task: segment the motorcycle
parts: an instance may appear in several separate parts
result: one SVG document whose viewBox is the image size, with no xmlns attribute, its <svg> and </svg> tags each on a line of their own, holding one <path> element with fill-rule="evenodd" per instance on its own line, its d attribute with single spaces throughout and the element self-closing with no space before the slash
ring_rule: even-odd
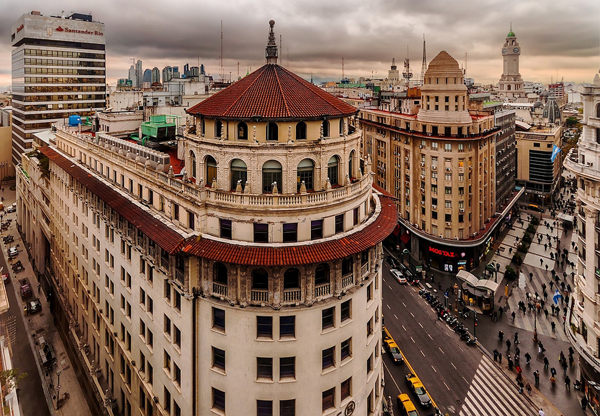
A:
<svg viewBox="0 0 600 416">
<path fill-rule="evenodd" d="M 471 346 L 476 345 L 476 341 L 477 341 L 475 337 L 471 337 L 465 341 L 466 345 L 467 345 Z"/>
<path fill-rule="evenodd" d="M 459 336 L 462 341 L 466 341 L 471 338 L 472 338 L 471 334 L 467 331 Z"/>
</svg>

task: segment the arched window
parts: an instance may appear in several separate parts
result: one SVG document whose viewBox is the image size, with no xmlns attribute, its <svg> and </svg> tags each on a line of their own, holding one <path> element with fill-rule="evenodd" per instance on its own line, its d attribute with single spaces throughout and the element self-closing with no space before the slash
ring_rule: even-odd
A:
<svg viewBox="0 0 600 416">
<path fill-rule="evenodd" d="M 599 103 L 596 107 L 596 117 L 599 118 L 600 118 L 600 105 Z"/>
<path fill-rule="evenodd" d="M 324 263 L 318 265 L 315 271 L 315 286 L 330 283 L 330 269 L 328 264 Z"/>
<path fill-rule="evenodd" d="M 190 176 L 191 178 L 195 178 L 197 177 L 197 173 L 196 158 L 195 153 L 192 151 L 190 151 Z"/>
<path fill-rule="evenodd" d="M 287 270 L 284 274 L 284 290 L 287 289 L 296 289 L 300 287 L 300 274 L 299 270 L 295 268 L 292 268 Z"/>
<path fill-rule="evenodd" d="M 352 273 L 353 271 L 354 261 L 352 257 L 346 257 L 342 262 L 342 275 L 346 275 Z"/>
<path fill-rule="evenodd" d="M 296 126 L 296 140 L 306 140 L 307 136 L 307 127 L 305 122 L 299 122 Z"/>
<path fill-rule="evenodd" d="M 348 164 L 349 164 L 348 168 L 348 172 L 349 178 L 353 178 L 355 177 L 354 166 L 354 160 L 355 152 L 356 151 L 352 150 L 349 156 L 349 160 Z"/>
<path fill-rule="evenodd" d="M 276 123 L 270 122 L 272 123 L 268 123 L 266 133 L 267 133 L 266 140 L 271 141 L 278 141 L 278 127 Z"/>
<path fill-rule="evenodd" d="M 252 273 L 252 289 L 257 290 L 268 290 L 268 273 L 263 269 L 255 269 Z"/>
<path fill-rule="evenodd" d="M 215 123 L 215 137 L 221 137 L 223 132 L 223 125 L 221 121 L 217 120 Z"/>
<path fill-rule="evenodd" d="M 204 135 L 205 133 L 205 120 L 203 116 L 201 119 L 200 127 L 201 131 L 200 130 L 201 135 Z"/>
<path fill-rule="evenodd" d="M 242 122 L 240 122 L 239 124 L 238 122 L 237 133 L 237 139 L 240 140 L 248 140 L 248 128 L 246 123 Z"/>
<path fill-rule="evenodd" d="M 232 160 L 230 169 L 231 171 L 231 190 L 235 191 L 237 187 L 238 180 L 241 180 L 242 189 L 244 189 L 247 179 L 247 166 L 245 162 L 239 159 Z"/>
<path fill-rule="evenodd" d="M 206 156 L 205 160 L 206 172 L 206 176 L 205 180 L 207 185 L 211 184 L 213 180 L 217 179 L 217 164 L 215 159 L 211 156 Z"/>
<path fill-rule="evenodd" d="M 322 123 L 323 137 L 329 137 L 330 133 L 329 126 L 330 128 L 330 124 L 329 121 L 325 120 Z"/>
<path fill-rule="evenodd" d="M 344 135 L 344 119 L 342 118 L 340 118 L 339 123 L 339 135 L 342 136 Z"/>
<path fill-rule="evenodd" d="M 339 164 L 339 160 L 338 156 L 332 156 L 329 161 L 328 164 L 328 177 L 332 186 L 334 185 L 338 185 L 339 183 L 338 170 Z"/>
<path fill-rule="evenodd" d="M 273 183 L 277 181 L 278 189 L 281 189 L 282 181 L 282 167 L 280 163 L 276 161 L 273 160 L 265 162 L 262 168 L 262 174 L 263 192 L 267 193 L 272 192 L 273 188 Z"/>
<path fill-rule="evenodd" d="M 299 191 L 303 180 L 307 190 L 314 190 L 314 162 L 310 159 L 304 159 L 298 164 L 297 173 L 297 191 Z"/>
<path fill-rule="evenodd" d="M 220 263 L 215 263 L 213 269 L 213 282 L 225 285 L 229 284 L 228 283 L 228 272 L 226 267 L 224 264 L 219 262 Z"/>
</svg>

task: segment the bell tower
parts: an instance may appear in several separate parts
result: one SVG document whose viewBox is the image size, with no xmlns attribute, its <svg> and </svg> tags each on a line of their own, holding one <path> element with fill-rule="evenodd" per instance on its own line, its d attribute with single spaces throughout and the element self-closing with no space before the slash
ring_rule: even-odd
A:
<svg viewBox="0 0 600 416">
<path fill-rule="evenodd" d="M 516 36 L 512 30 L 512 23 L 507 38 L 502 48 L 503 66 L 503 72 L 499 82 L 500 93 L 509 98 L 513 98 L 524 97 L 523 81 L 519 72 L 519 58 L 521 53 L 521 49 L 517 40 Z"/>
</svg>

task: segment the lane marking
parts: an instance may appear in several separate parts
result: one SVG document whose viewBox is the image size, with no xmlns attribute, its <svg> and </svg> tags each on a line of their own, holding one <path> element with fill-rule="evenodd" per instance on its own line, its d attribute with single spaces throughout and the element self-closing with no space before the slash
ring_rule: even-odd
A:
<svg viewBox="0 0 600 416">
<path fill-rule="evenodd" d="M 450 389 L 446 383 L 444 381 L 443 383 L 447 389 L 449 392 L 450 390 Z"/>
<path fill-rule="evenodd" d="M 466 377 L 462 376 L 463 379 L 468 386 L 469 382 L 464 378 Z"/>
<path fill-rule="evenodd" d="M 390 377 L 394 383 L 399 393 L 401 393 L 401 391 L 396 381 L 390 371 L 388 367 L 384 361 L 383 364 L 388 373 Z"/>
<path fill-rule="evenodd" d="M 402 327 L 406 332 L 407 330 L 404 326 L 403 324 Z"/>
<path fill-rule="evenodd" d="M 424 358 L 425 356 L 425 355 L 421 349 L 420 351 L 423 356 Z"/>
<path fill-rule="evenodd" d="M 420 322 L 418 323 L 421 328 L 423 328 L 423 326 Z"/>
<path fill-rule="evenodd" d="M 457 367 L 451 362 L 452 367 L 456 370 L 457 370 Z"/>
<path fill-rule="evenodd" d="M 397 319 L 399 318 L 395 315 L 397 314 L 394 314 L 395 319 Z"/>
<path fill-rule="evenodd" d="M 433 340 L 433 339 L 429 333 L 427 334 L 430 339 Z"/>
<path fill-rule="evenodd" d="M 412 312 L 410 313 L 413 318 L 415 318 L 415 316 Z"/>
<path fill-rule="evenodd" d="M 433 365 L 431 365 L 431 367 L 436 374 L 437 372 L 437 371 Z"/>
<path fill-rule="evenodd" d="M 389 307 L 387 308 L 391 310 L 390 306 L 388 305 L 390 304 L 386 304 L 387 307 Z"/>
<path fill-rule="evenodd" d="M 389 284 L 388 286 L 391 291 L 392 289 L 392 288 Z"/>
<path fill-rule="evenodd" d="M 402 306 L 407 307 L 407 305 L 403 302 L 401 303 L 404 305 Z"/>
<path fill-rule="evenodd" d="M 411 337 L 410 338 L 414 344 L 415 343 L 416 343 L 414 339 Z"/>
<path fill-rule="evenodd" d="M 444 351 L 440 348 L 442 347 L 438 347 L 438 348 L 441 352 L 441 353 L 445 355 Z"/>
</svg>

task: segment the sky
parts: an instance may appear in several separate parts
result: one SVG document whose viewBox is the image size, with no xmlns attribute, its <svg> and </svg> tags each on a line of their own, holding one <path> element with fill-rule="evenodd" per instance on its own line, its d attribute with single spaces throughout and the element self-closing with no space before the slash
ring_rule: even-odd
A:
<svg viewBox="0 0 600 416">
<path fill-rule="evenodd" d="M 342 79 L 342 59 L 345 76 L 351 78 L 365 77 L 386 78 L 393 57 L 401 72 L 407 53 L 415 78 L 420 76 L 423 57 L 423 35 L 426 40 L 428 62 L 444 49 L 464 67 L 466 54 L 467 76 L 482 84 L 497 83 L 502 72 L 501 49 L 511 25 L 521 47 L 520 70 L 523 79 L 546 84 L 556 81 L 590 82 L 600 69 L 600 1 L 596 0 L 361 0 L 332 1 L 328 0 L 240 0 L 216 1 L 181 0 L 174 2 L 151 0 L 100 0 L 83 4 L 80 0 L 0 0 L 0 91 L 4 91 L 11 82 L 11 59 L 10 28 L 21 15 L 36 9 L 46 16 L 73 12 L 92 13 L 94 20 L 105 24 L 107 59 L 107 82 L 113 86 L 119 78 L 126 78 L 132 58 L 143 60 L 143 68 L 176 66 L 204 64 L 207 73 L 216 77 L 220 75 L 221 21 L 223 25 L 223 71 L 227 78 L 241 76 L 263 65 L 270 20 L 275 20 L 275 32 L 278 45 L 283 40 L 279 50 L 280 64 L 307 79 L 313 76 L 316 81 Z"/>
</svg>

